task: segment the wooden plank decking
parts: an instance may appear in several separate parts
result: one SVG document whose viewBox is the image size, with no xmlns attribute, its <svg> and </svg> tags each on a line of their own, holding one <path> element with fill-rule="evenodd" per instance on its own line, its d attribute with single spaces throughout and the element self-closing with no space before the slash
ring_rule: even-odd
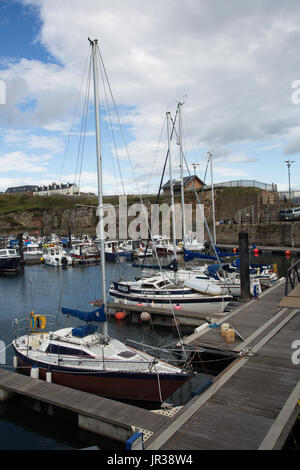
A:
<svg viewBox="0 0 300 470">
<path fill-rule="evenodd" d="M 184 341 L 187 344 L 191 344 L 198 347 L 203 347 L 225 351 L 239 351 L 245 340 L 253 334 L 268 321 L 272 321 L 277 313 L 283 312 L 283 308 L 278 306 L 284 294 L 285 282 L 282 280 L 277 282 L 271 287 L 265 291 L 259 297 L 248 302 L 232 312 L 218 320 L 219 322 L 228 323 L 239 333 L 241 337 L 236 334 L 234 343 L 227 343 L 220 333 L 220 328 L 213 328 L 207 327 L 199 332 L 192 335 Z"/>
<path fill-rule="evenodd" d="M 211 386 L 193 399 L 171 418 L 136 407 L 83 392 L 0 369 L 0 389 L 19 394 L 77 413 L 81 416 L 127 430 L 142 429 L 148 432 L 148 438 L 145 443 L 146 449 L 153 450 L 249 449 L 281 449 L 299 411 L 298 402 L 300 396 L 299 366 L 292 361 L 293 350 L 292 345 L 295 340 L 299 340 L 300 322 L 300 309 L 288 308 L 279 306 L 284 292 L 284 282 L 280 281 L 261 295 L 259 299 L 254 299 L 224 317 L 224 321 L 231 324 L 240 334 L 242 338 L 237 338 L 235 343 L 226 343 L 221 336 L 219 328 L 207 328 L 190 338 L 185 339 L 186 343 L 221 351 L 241 352 L 237 359 L 218 376 L 213 378 Z"/>
<path fill-rule="evenodd" d="M 299 367 L 293 364 L 291 358 L 291 343 L 297 338 L 300 327 L 300 313 L 298 310 L 287 323 L 264 345 L 258 348 L 256 354 L 250 358 L 242 357 L 232 366 L 205 392 L 189 404 L 181 414 L 165 429 L 149 441 L 148 448 L 165 450 L 242 449 L 254 450 L 261 448 L 276 448 L 290 416 L 297 407 L 300 392 Z M 277 419 L 290 398 L 288 412 L 282 421 Z M 270 432 L 272 436 L 274 425 L 277 433 L 276 439 L 264 441 Z M 284 439 L 280 445 L 284 445 Z"/>
<path fill-rule="evenodd" d="M 134 406 L 122 403 L 98 396 L 70 388 L 36 379 L 20 374 L 2 369 L 0 369 L 0 389 L 34 399 L 100 421 L 110 423 L 121 428 L 130 430 L 134 428 L 141 428 L 148 431 L 153 432 L 157 431 L 161 426 L 169 421 L 169 417 Z"/>
<path fill-rule="evenodd" d="M 250 348 L 250 355 L 242 355 L 218 376 L 213 379 L 213 384 L 199 396 L 190 401 L 178 415 L 147 442 L 147 448 L 153 450 L 168 450 L 269 449 L 280 449 L 284 444 L 289 431 L 299 413 L 300 409 L 297 403 L 300 397 L 299 365 L 292 363 L 292 342 L 299 339 L 300 323 L 300 309 L 277 308 L 284 291 L 284 283 L 278 283 L 261 297 L 260 301 L 251 301 L 239 310 L 236 314 L 232 313 L 227 321 L 236 325 L 238 330 L 243 333 L 244 341 L 240 340 L 233 345 L 224 343 L 219 332 L 214 329 L 204 331 L 189 343 L 208 347 L 241 351 L 245 345 Z"/>
<path fill-rule="evenodd" d="M 284 307 L 295 308 L 300 308 L 300 284 L 298 284 L 292 291 L 288 293 L 288 295 L 283 297 L 280 303 L 280 306 Z"/>
</svg>

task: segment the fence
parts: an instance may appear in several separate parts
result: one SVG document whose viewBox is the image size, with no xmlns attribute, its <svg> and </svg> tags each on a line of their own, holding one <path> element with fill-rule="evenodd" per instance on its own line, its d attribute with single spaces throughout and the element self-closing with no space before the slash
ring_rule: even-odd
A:
<svg viewBox="0 0 300 470">
<path fill-rule="evenodd" d="M 267 184 L 253 180 L 233 180 L 235 181 L 230 181 L 219 183 L 214 184 L 214 187 L 252 187 L 268 191 L 277 191 L 277 185 L 272 183 L 273 184 Z M 211 185 L 207 185 L 203 188 L 207 190 L 211 189 Z"/>
<path fill-rule="evenodd" d="M 278 197 L 280 201 L 286 202 L 290 200 L 294 202 L 295 203 L 300 203 L 300 191 L 299 189 L 297 190 L 292 190 L 289 194 L 289 191 L 282 191 L 278 192 Z"/>
<path fill-rule="evenodd" d="M 286 277 L 285 292 L 285 296 L 288 296 L 289 286 L 293 289 L 295 288 L 296 284 L 300 282 L 300 260 L 299 260 L 294 264 L 287 270 Z"/>
</svg>

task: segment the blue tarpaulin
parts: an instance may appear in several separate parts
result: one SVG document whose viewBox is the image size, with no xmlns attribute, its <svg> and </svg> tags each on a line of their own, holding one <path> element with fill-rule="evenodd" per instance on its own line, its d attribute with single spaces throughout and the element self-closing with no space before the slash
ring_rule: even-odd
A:
<svg viewBox="0 0 300 470">
<path fill-rule="evenodd" d="M 153 265 L 141 264 L 133 263 L 132 266 L 135 267 L 145 269 L 168 269 L 172 270 L 177 271 L 178 267 L 178 264 L 176 260 L 172 260 L 174 261 L 172 262 L 167 265 Z"/>
<path fill-rule="evenodd" d="M 204 259 L 210 260 L 217 261 L 217 258 L 213 256 L 208 255 L 203 253 L 198 252 L 194 252 L 189 250 L 184 249 L 184 259 L 185 261 L 189 261 L 195 259 L 195 258 Z"/>
<path fill-rule="evenodd" d="M 88 312 L 66 308 L 62 308 L 61 310 L 63 314 L 70 315 L 78 318 L 82 320 L 82 321 L 89 322 L 93 321 L 98 322 L 105 322 L 106 320 L 106 315 L 104 311 L 104 306 L 102 305 L 101 307 L 96 310 Z"/>
<path fill-rule="evenodd" d="M 93 325 L 83 325 L 72 329 L 72 336 L 82 338 L 91 334 L 92 334 L 96 331 L 97 327 Z"/>
</svg>

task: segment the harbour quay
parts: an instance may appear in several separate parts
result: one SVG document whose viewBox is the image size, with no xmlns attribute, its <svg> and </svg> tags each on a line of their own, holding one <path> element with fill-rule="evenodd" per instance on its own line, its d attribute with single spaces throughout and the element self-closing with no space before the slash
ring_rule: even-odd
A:
<svg viewBox="0 0 300 470">
<path fill-rule="evenodd" d="M 52 406 L 65 408 L 78 415 L 78 426 L 93 433 L 120 440 L 126 447 L 126 442 L 134 435 L 143 435 L 143 448 L 147 450 L 156 450 L 245 449 L 251 450 L 268 449 L 284 449 L 290 432 L 295 426 L 299 413 L 300 384 L 299 379 L 299 365 L 293 345 L 299 339 L 300 323 L 300 299 L 298 282 L 292 290 L 287 279 L 281 279 L 257 298 L 251 300 L 224 317 L 221 324 L 209 325 L 197 332 L 184 338 L 184 345 L 192 345 L 200 350 L 202 348 L 234 353 L 235 359 L 216 376 L 211 376 L 202 390 L 196 390 L 193 398 L 182 407 L 151 411 L 90 394 L 5 370 L 0 370 L 1 400 L 9 400 L 15 393 Z M 225 323 L 235 330 L 235 341 L 230 343 L 224 340 L 221 326 Z"/>
</svg>

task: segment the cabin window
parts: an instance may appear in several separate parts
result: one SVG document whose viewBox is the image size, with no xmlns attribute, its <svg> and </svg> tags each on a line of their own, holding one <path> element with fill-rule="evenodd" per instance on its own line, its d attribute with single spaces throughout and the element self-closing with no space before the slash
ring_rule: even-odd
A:
<svg viewBox="0 0 300 470">
<path fill-rule="evenodd" d="M 171 285 L 171 283 L 165 280 L 161 280 L 163 281 L 158 281 L 160 282 L 156 283 L 156 285 L 158 288 L 165 287 L 169 285 Z"/>
<path fill-rule="evenodd" d="M 142 288 L 151 289 L 153 289 L 154 285 L 153 287 L 153 284 L 148 284 L 144 283 L 143 285 L 142 283 Z"/>
<path fill-rule="evenodd" d="M 73 356 L 79 356 L 94 357 L 92 356 L 86 352 L 79 349 L 72 348 L 56 344 L 52 344 L 50 343 L 47 348 L 45 352 L 52 354 L 64 355 Z"/>
</svg>

